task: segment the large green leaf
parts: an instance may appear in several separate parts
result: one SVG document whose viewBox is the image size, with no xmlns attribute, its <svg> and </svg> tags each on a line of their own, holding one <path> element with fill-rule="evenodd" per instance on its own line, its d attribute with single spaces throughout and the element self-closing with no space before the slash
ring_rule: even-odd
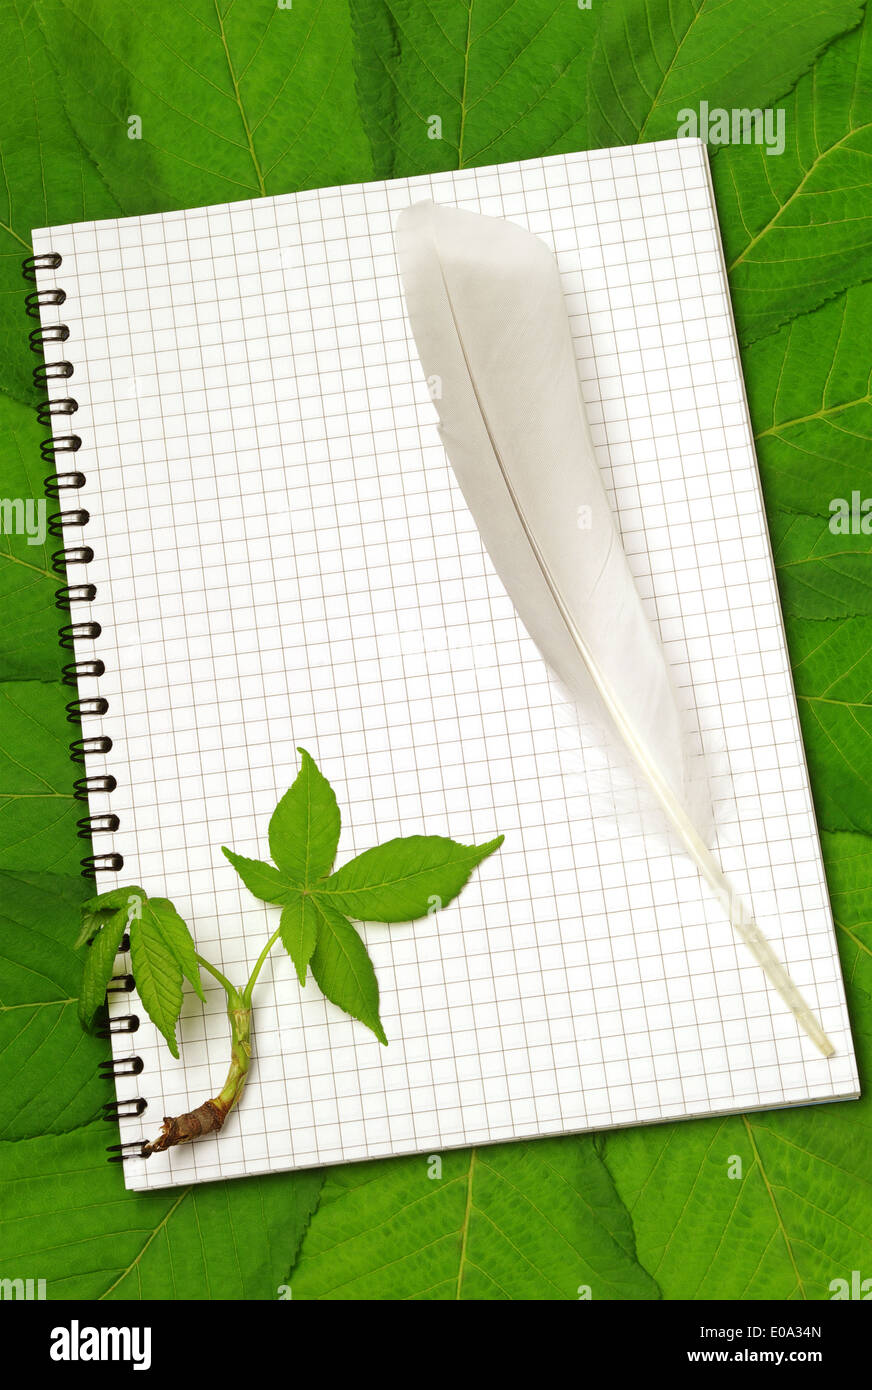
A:
<svg viewBox="0 0 872 1390">
<path fill-rule="evenodd" d="M 865 835 L 823 832 L 822 841 L 834 919 L 837 929 L 845 977 L 850 983 L 862 987 L 865 995 L 872 999 L 872 841 Z M 857 995 L 858 1016 L 868 1025 L 869 1011 L 862 998 Z"/>
<path fill-rule="evenodd" d="M 855 490 L 872 497 L 872 363 L 857 345 L 872 339 L 872 283 L 849 290 L 814 314 L 800 316 L 784 328 L 747 348 L 744 361 L 749 398 L 756 430 L 756 443 L 768 505 L 785 510 L 831 518 L 830 502 L 837 497 L 850 501 Z"/>
<path fill-rule="evenodd" d="M 819 822 L 830 830 L 862 831 L 872 836 L 872 617 L 838 621 L 794 622 L 792 626 L 792 655 L 795 685 L 812 774 Z"/>
<path fill-rule="evenodd" d="M 51 467 L 41 459 L 39 444 L 49 431 L 38 425 L 34 410 L 0 393 L 0 497 L 15 506 L 9 513 L 12 529 L 5 520 L 0 535 L 0 601 L 3 617 L 0 627 L 0 677 L 2 681 L 31 679 L 56 680 L 62 663 L 58 645 L 58 630 L 65 618 L 54 607 L 54 593 L 63 581 L 51 570 L 51 554 L 61 544 L 47 535 L 47 519 L 56 506 L 45 501 L 42 484 Z M 0 390 L 12 380 L 6 373 L 0 377 Z M 24 343 L 19 337 L 18 347 L 24 355 Z"/>
<path fill-rule="evenodd" d="M 669 1299 L 829 1299 L 830 1282 L 872 1262 L 872 1174 L 868 1158 L 872 1136 L 869 1102 L 849 1102 L 837 1107 L 821 1106 L 616 1132 L 604 1141 L 605 1161 L 635 1229 L 639 1259 Z"/>
<path fill-rule="evenodd" d="M 672 133 L 682 104 L 784 105 L 788 112 L 788 153 L 771 158 L 752 146 L 719 151 L 712 164 L 745 337 L 869 276 L 865 218 L 850 171 L 869 162 L 844 85 L 860 36 L 831 44 L 813 79 L 833 90 L 815 112 L 822 145 L 809 147 L 811 77 L 787 100 L 787 90 L 825 42 L 854 23 L 856 3 L 797 8 L 776 32 L 776 0 L 679 1 L 595 0 L 591 12 L 555 3 L 440 4 L 437 23 L 417 6 L 358 0 L 354 6 L 358 116 L 343 3 L 294 0 L 293 9 L 220 4 L 121 6 L 87 0 L 38 0 L 60 83 L 48 67 L 33 8 L 7 6 L 0 133 L 9 202 L 0 319 L 0 386 L 24 398 L 31 374 L 18 265 L 31 225 L 99 216 L 123 212 L 175 207 L 369 175 L 365 128 L 379 174 L 414 172 Z M 429 1181 L 423 1158 L 333 1171 L 294 1282 L 294 1297 L 473 1297 L 570 1297 L 587 1281 L 595 1296 L 658 1297 L 653 1270 L 667 1297 L 751 1294 L 826 1296 L 826 1269 L 870 1267 L 866 1120 L 863 1105 L 751 1118 L 754 1145 L 741 1119 L 479 1151 L 470 1173 L 467 1154 L 446 1154 L 442 1184 Z M 864 744 L 852 782 L 827 742 L 818 714 L 832 694 L 865 719 L 862 674 L 869 639 L 868 538 L 848 537 L 834 558 L 825 528 L 828 499 L 866 486 L 868 315 L 862 290 L 848 294 L 843 325 L 835 303 L 754 347 L 747 369 L 818 802 L 825 825 L 860 825 Z M 286 1276 L 317 1180 L 307 1175 L 143 1195 L 126 1193 L 102 1158 L 114 1130 L 104 1124 L 1 1148 L 0 1264 L 27 1255 L 48 1276 L 50 1297 L 272 1297 Z M 0 962 L 0 1136 L 11 1139 L 86 1123 L 110 1090 L 93 1075 L 104 1048 L 73 1021 L 80 960 L 65 943 L 78 885 L 70 883 L 70 911 L 57 905 L 47 874 L 3 891 L 5 961 Z M 14 538 L 12 549 L 36 568 L 5 559 L 0 536 L 0 679 L 53 678 L 58 661 L 47 554 Z M 823 836 L 842 946 L 855 1020 L 867 1017 L 871 884 L 866 836 L 839 832 Z M 4 412 L 0 496 L 39 496 L 38 427 L 11 406 Z M 596 24 L 611 36 L 597 54 L 591 83 L 593 132 L 588 136 L 583 78 Z M 63 862 L 73 840 L 65 818 L 43 836 L 47 862 Z M 744 1155 L 745 1182 L 729 1182 L 705 1145 Z M 41 736 L 35 732 L 24 765 L 40 772 Z M 442 142 L 426 139 L 429 115 L 442 116 Z M 129 116 L 143 117 L 142 141 L 127 140 Z"/>
<path fill-rule="evenodd" d="M 117 205 L 97 172 L 93 159 L 82 149 L 71 128 L 33 5 L 22 0 L 2 0 L 0 7 L 4 78 L 0 95 L 0 153 L 4 175 L 0 187 L 0 389 L 28 402 L 36 399 L 30 373 L 37 360 L 27 348 L 27 330 L 35 325 L 24 313 L 25 283 L 21 275 L 21 261 L 31 253 L 31 232 L 34 227 L 117 215 Z"/>
<path fill-rule="evenodd" d="M 830 1297 L 830 1281 L 872 1264 L 872 1101 L 867 1095 L 861 1101 L 617 1132 L 603 1137 L 604 1160 L 631 1215 L 641 1261 L 669 1299 L 820 1299 Z M 868 745 L 853 746 L 858 765 L 846 767 L 853 745 L 836 746 L 816 717 L 832 691 L 841 700 L 849 690 L 868 690 L 870 619 L 847 622 L 812 621 L 792 624 L 797 689 L 807 737 L 819 815 L 824 825 L 839 825 L 856 817 L 869 826 L 869 793 L 861 785 L 870 768 Z M 861 1071 L 868 1074 L 872 1012 L 872 956 L 869 931 L 872 924 L 872 839 L 860 834 L 824 834 L 823 844 Z M 847 739 L 847 714 L 836 734 Z"/>
<path fill-rule="evenodd" d="M 789 319 L 814 308 L 847 287 L 872 277 L 872 203 L 869 196 L 869 169 L 872 158 L 872 14 L 867 10 L 863 26 L 833 44 L 785 102 L 786 148 L 782 154 L 770 155 L 762 145 L 733 145 L 721 151 L 712 163 L 737 322 L 743 342 L 762 337 Z"/>
<path fill-rule="evenodd" d="M 604 1159 L 634 1225 L 639 1258 L 669 1299 L 827 1299 L 832 1281 L 872 1267 L 872 1097 L 856 1101 L 616 1132 L 603 1137 Z M 861 1076 L 867 1074 L 872 1059 L 869 930 L 872 899 L 872 842 L 862 836 L 824 837 Z"/>
<path fill-rule="evenodd" d="M 872 615 L 872 554 L 869 537 L 861 535 L 834 535 L 829 528 L 828 520 L 813 516 L 794 515 L 772 512 L 769 519 L 778 579 L 785 611 L 789 617 L 820 619 Z"/>
<path fill-rule="evenodd" d="M 65 1130 L 93 1119 L 112 1094 L 111 1083 L 98 1077 L 98 1066 L 108 1053 L 108 1045 L 82 1032 L 76 1009 L 82 978 L 82 953 L 73 950 L 79 926 L 79 906 L 85 891 L 83 880 L 44 873 L 0 872 L 0 1137 L 5 1141 Z"/>
<path fill-rule="evenodd" d="M 361 114 L 371 143 L 376 175 L 390 177 L 532 157 L 586 147 L 587 141 L 584 92 L 587 69 L 603 5 L 596 3 L 588 10 L 566 0 L 474 0 L 440 0 L 438 12 L 413 0 L 352 0 L 355 63 Z"/>
<path fill-rule="evenodd" d="M 291 1281 L 294 1300 L 577 1300 L 589 1290 L 592 1299 L 657 1299 L 658 1287 L 636 1259 L 633 1228 L 591 1137 L 582 1139 L 550 1140 L 445 1153 L 434 1165 L 434 1156 L 376 1162 L 329 1170 L 321 1204 L 306 1236 Z"/>
<path fill-rule="evenodd" d="M 76 838 L 75 823 L 85 808 L 72 795 L 73 772 L 68 749 L 73 728 L 66 722 L 63 711 L 68 692 L 62 686 L 34 682 L 0 684 L 0 867 L 76 873 L 86 845 Z"/>
<path fill-rule="evenodd" d="M 125 1192 L 120 1170 L 106 1161 L 107 1125 L 99 1123 L 61 1135 L 0 1145 L 0 1268 L 46 1278 L 48 1299 L 244 1300 L 277 1298 L 318 1195 L 321 1174 L 310 1172 L 140 1193 Z"/>
<path fill-rule="evenodd" d="M 784 95 L 832 38 L 857 24 L 863 9 L 857 0 L 827 0 L 811 5 L 789 0 L 629 0 L 607 4 L 590 72 L 590 132 L 592 145 L 605 146 L 676 137 L 679 111 L 707 102 L 711 108 L 765 108 Z"/>
<path fill-rule="evenodd" d="M 39 0 L 37 10 L 49 41 L 71 121 L 126 214 L 142 213 L 237 200 L 369 177 L 371 164 L 354 93 L 347 0 L 296 0 L 292 7 L 210 0 L 130 6 L 79 0 Z M 130 118 L 141 120 L 141 138 L 128 138 L 137 131 Z"/>
</svg>

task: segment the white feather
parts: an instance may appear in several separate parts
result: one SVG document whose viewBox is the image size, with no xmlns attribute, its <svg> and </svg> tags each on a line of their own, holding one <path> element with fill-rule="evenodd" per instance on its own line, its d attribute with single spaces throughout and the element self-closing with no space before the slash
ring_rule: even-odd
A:
<svg viewBox="0 0 872 1390">
<path fill-rule="evenodd" d="M 583 405 L 569 323 L 556 262 L 546 244 L 515 224 L 422 202 L 403 211 L 397 222 L 399 259 L 409 317 L 425 373 L 433 383 L 441 436 L 460 486 L 493 563 L 524 624 L 549 666 L 576 702 L 588 708 L 594 691 L 681 841 L 737 931 L 810 1038 L 827 1057 L 835 1050 L 756 923 L 732 890 L 690 810 L 688 767 L 681 718 L 664 653 L 642 606 L 604 489 Z M 579 514 L 591 520 L 588 528 L 579 529 Z"/>
</svg>

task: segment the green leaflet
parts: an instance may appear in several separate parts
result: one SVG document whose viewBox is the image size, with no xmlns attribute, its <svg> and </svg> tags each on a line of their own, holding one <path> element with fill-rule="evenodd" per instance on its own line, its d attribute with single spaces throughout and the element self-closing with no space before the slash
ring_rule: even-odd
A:
<svg viewBox="0 0 872 1390">
<path fill-rule="evenodd" d="M 187 926 L 168 899 L 148 897 L 140 888 L 130 886 L 113 889 L 83 904 L 81 942 L 96 930 L 96 935 L 86 951 L 80 1013 L 83 1022 L 87 1027 L 105 1000 L 106 984 L 113 973 L 115 957 L 124 931 L 129 931 L 131 964 L 136 980 L 137 990 L 148 1015 L 163 1034 L 174 1056 L 179 1056 L 175 1032 L 183 998 L 183 978 L 187 978 L 201 999 L 205 1000 L 194 943 Z"/>
<path fill-rule="evenodd" d="M 588 1285 L 593 1299 L 657 1299 L 658 1287 L 636 1258 L 632 1225 L 591 1137 L 544 1140 L 441 1154 L 441 1175 L 437 1175 L 432 1158 L 422 1156 L 332 1168 L 325 1181 L 322 1202 L 310 1226 L 290 1281 L 294 1300 L 578 1300 L 581 1286 Z"/>
<path fill-rule="evenodd" d="M 263 901 L 279 904 L 285 903 L 297 895 L 297 889 L 272 865 L 236 854 L 223 846 L 222 852 L 237 872 L 248 890 L 256 897 Z"/>
<path fill-rule="evenodd" d="M 0 1145 L 0 1267 L 21 1269 L 23 1257 L 46 1278 L 48 1299 L 236 1300 L 275 1299 L 287 1273 L 317 1198 L 322 1178 L 319 1172 L 304 1172 L 144 1193 L 125 1192 L 119 1168 L 106 1162 L 107 1125 L 101 1121 L 68 1133 Z"/>
<path fill-rule="evenodd" d="M 315 949 L 318 936 L 319 916 L 310 897 L 301 895 L 283 908 L 280 921 L 281 940 L 295 967 L 301 987 L 305 985 L 308 967 Z"/>
<path fill-rule="evenodd" d="M 106 1002 L 107 987 L 115 971 L 115 961 L 127 924 L 127 913 L 123 908 L 112 912 L 101 913 L 97 919 L 83 912 L 83 931 L 96 925 L 96 932 L 91 942 L 86 946 L 80 993 L 78 1014 L 83 1027 L 90 1028 Z"/>
<path fill-rule="evenodd" d="M 126 923 L 128 916 L 132 915 L 141 908 L 146 896 L 143 890 L 137 886 L 120 886 L 91 897 L 81 904 L 81 928 L 75 944 L 77 948 L 87 943 L 114 918 L 118 917 Z"/>
<path fill-rule="evenodd" d="M 205 1000 L 193 938 L 186 924 L 169 901 L 162 898 L 147 898 L 143 905 L 142 912 L 143 921 L 148 921 L 175 959 L 183 975 L 193 986 L 201 1000 Z M 134 924 L 132 930 L 133 937 L 139 928 Z"/>
<path fill-rule="evenodd" d="M 357 856 L 332 875 L 319 890 L 319 895 L 340 911 L 361 920 L 392 922 L 410 921 L 446 906 L 463 888 L 475 867 L 496 850 L 504 842 L 502 836 L 480 846 L 465 846 L 444 837 L 418 835 L 389 841 Z"/>
<path fill-rule="evenodd" d="M 318 895 L 312 895 L 312 907 L 317 916 L 317 942 L 311 960 L 312 973 L 316 982 L 326 998 L 371 1029 L 381 1043 L 388 1045 L 379 1015 L 379 990 L 374 970 L 366 949 L 357 931 L 344 917 Z"/>
<path fill-rule="evenodd" d="M 872 156 L 872 16 L 867 8 L 862 26 L 833 44 L 785 102 L 786 147 L 782 154 L 770 156 L 762 145 L 734 145 L 719 151 L 712 164 L 740 339 L 746 343 L 771 332 L 784 322 L 817 307 L 840 291 L 869 277 L 872 252 L 872 207 L 869 196 L 869 167 Z M 754 40 L 762 38 L 754 25 Z"/>
<path fill-rule="evenodd" d="M 0 684 L 0 867 L 77 874 L 83 849 L 75 834 L 75 824 L 83 809 L 72 796 L 69 748 L 72 727 L 64 719 L 64 706 L 70 695 L 61 685 L 31 681 Z"/>
<path fill-rule="evenodd" d="M 347 0 L 296 0 L 291 8 L 207 0 L 137 6 L 94 5 L 88 0 L 41 0 L 37 8 L 57 68 L 66 107 L 76 132 L 127 215 L 236 200 L 371 178 L 371 166 L 354 93 Z M 129 139 L 131 115 L 141 119 L 141 139 Z"/>
<path fill-rule="evenodd" d="M 0 1082 L 0 1141 L 11 1141 L 64 1130 L 91 1121 L 112 1094 L 111 1083 L 97 1075 L 99 1063 L 106 1055 L 108 1045 L 81 1031 L 76 1008 L 82 982 L 82 955 L 74 949 L 84 885 L 80 878 L 20 872 L 0 872 Z"/>
<path fill-rule="evenodd" d="M 813 314 L 800 316 L 782 329 L 752 345 L 744 354 L 746 379 L 756 432 L 755 439 L 767 501 L 771 508 L 829 518 L 832 498 L 840 497 L 850 501 L 853 490 L 859 489 L 864 497 L 872 496 L 872 405 L 869 356 L 857 350 L 858 343 L 872 339 L 872 284 L 865 284 L 849 290 Z M 869 269 L 866 261 L 858 259 L 858 267 Z"/>
<path fill-rule="evenodd" d="M 82 903 L 82 911 L 83 917 L 93 917 L 98 918 L 102 915 L 135 908 L 136 904 L 131 901 L 135 896 L 143 900 L 146 896 L 143 889 L 135 885 L 125 886 L 121 885 L 93 896 Z"/>
<path fill-rule="evenodd" d="M 361 114 L 372 150 L 377 177 L 393 177 L 544 155 L 587 147 L 584 90 L 587 69 L 603 7 L 597 0 L 588 11 L 570 0 L 527 0 L 516 6 L 501 0 L 440 0 L 437 23 L 432 9 L 413 0 L 351 0 L 355 67 Z"/>
<path fill-rule="evenodd" d="M 736 3 L 732 0 L 624 0 L 607 5 L 591 65 L 589 81 L 590 133 L 592 146 L 609 146 L 676 137 L 678 112 L 706 101 L 711 108 L 768 107 L 785 94 L 833 38 L 855 26 L 863 11 L 857 0 L 827 0 L 822 4 L 798 6 L 794 0 L 756 0 L 752 3 Z"/>
<path fill-rule="evenodd" d="M 183 974 L 177 958 L 167 943 L 155 916 L 144 911 L 141 920 L 131 923 L 130 942 L 131 965 L 139 996 L 151 1020 L 164 1036 L 174 1057 L 179 1057 L 176 1027 L 181 1010 L 183 995 Z"/>
<path fill-rule="evenodd" d="M 333 865 L 340 835 L 340 814 L 333 789 L 305 750 L 299 749 L 301 756 L 301 769 L 292 786 L 280 800 L 270 820 L 269 831 L 270 852 L 276 865 L 295 885 L 309 886 L 329 873 Z"/>
</svg>

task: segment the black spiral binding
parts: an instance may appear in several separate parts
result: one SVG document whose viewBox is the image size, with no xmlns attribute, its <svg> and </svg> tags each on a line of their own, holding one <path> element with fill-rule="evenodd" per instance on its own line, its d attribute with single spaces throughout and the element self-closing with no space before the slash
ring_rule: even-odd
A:
<svg viewBox="0 0 872 1390">
<path fill-rule="evenodd" d="M 85 485 L 85 476 L 78 468 L 69 466 L 67 457 L 76 455 L 84 442 L 78 433 L 54 434 L 41 442 L 41 458 L 56 469 L 43 480 L 46 496 L 62 508 L 48 517 L 48 531 L 63 542 L 65 528 L 86 526 L 90 518 L 86 509 L 63 510 L 63 504 Z M 95 554 L 89 545 L 64 546 L 52 555 L 52 568 L 59 577 L 68 582 L 70 567 L 92 563 Z M 44 399 L 36 410 L 39 423 L 50 429 L 64 417 L 72 417 L 80 407 L 72 395 L 61 399 Z M 97 640 L 102 630 L 96 621 L 72 621 L 58 630 L 61 647 L 72 652 L 78 642 Z M 96 598 L 96 587 L 91 583 L 74 584 L 66 582 L 56 592 L 56 608 L 71 615 L 73 604 L 90 603 Z M 74 374 L 73 364 L 65 360 L 39 363 L 32 374 L 36 388 L 49 390 L 52 383 L 69 380 Z M 90 841 L 94 834 L 112 834 L 120 828 L 117 814 L 87 814 L 77 821 L 78 837 Z M 61 287 L 35 289 L 26 296 L 26 314 L 39 321 L 43 307 L 62 305 L 68 296 Z M 104 697 L 74 698 L 66 706 L 68 722 L 79 726 L 83 718 L 108 713 L 109 703 Z M 106 672 L 103 661 L 96 659 L 74 660 L 63 667 L 63 683 L 77 690 L 79 678 L 98 678 Z M 119 872 L 124 864 L 121 853 L 88 854 L 81 859 L 83 877 L 95 879 L 98 872 Z M 45 345 L 66 343 L 71 331 L 64 323 L 35 328 L 30 334 L 30 349 L 42 356 Z M 113 740 L 103 735 L 76 739 L 70 744 L 72 760 L 83 765 L 87 755 L 109 753 Z M 87 802 L 91 792 L 111 793 L 117 785 L 113 776 L 107 774 L 78 778 L 73 786 L 76 800 Z M 111 1120 L 142 1115 L 148 1105 L 144 1097 L 111 1101 L 102 1106 L 105 1119 Z M 38 272 L 58 270 L 63 262 L 60 253 L 53 252 L 27 257 L 22 266 L 24 277 L 35 284 Z M 104 1060 L 100 1067 L 100 1077 L 137 1076 L 144 1068 L 140 1056 Z M 137 1031 L 141 1021 L 135 1013 L 112 1017 L 98 1035 L 104 1038 Z M 110 1163 L 143 1156 L 143 1141 L 116 1144 L 107 1148 Z M 111 978 L 106 995 L 132 992 L 134 978 L 128 973 Z M 122 954 L 130 947 L 126 934 L 119 947 Z"/>
</svg>

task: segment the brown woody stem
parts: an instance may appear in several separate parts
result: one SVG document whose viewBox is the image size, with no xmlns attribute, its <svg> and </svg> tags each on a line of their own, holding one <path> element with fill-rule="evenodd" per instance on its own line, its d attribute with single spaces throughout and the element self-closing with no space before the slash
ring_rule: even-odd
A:
<svg viewBox="0 0 872 1390">
<path fill-rule="evenodd" d="M 205 1134 L 217 1132 L 221 1129 L 228 1114 L 239 1099 L 245 1084 L 251 1061 L 251 1007 L 245 996 L 227 983 L 228 1003 L 227 1011 L 231 1029 L 231 1064 L 223 1087 L 216 1096 L 205 1101 L 195 1109 L 177 1117 L 165 1117 L 159 1138 L 143 1147 L 143 1155 L 147 1157 L 179 1144 L 187 1143 Z"/>
</svg>

